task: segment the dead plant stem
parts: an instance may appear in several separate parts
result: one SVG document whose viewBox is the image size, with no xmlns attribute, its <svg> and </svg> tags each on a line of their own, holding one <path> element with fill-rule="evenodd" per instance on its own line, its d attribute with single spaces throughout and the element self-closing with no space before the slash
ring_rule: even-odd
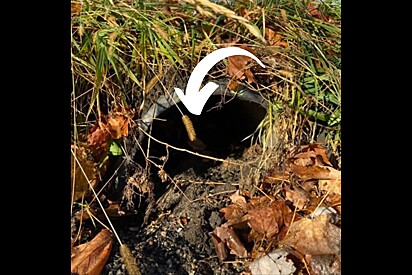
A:
<svg viewBox="0 0 412 275">
<path fill-rule="evenodd" d="M 173 146 L 165 142 L 163 142 L 155 138 L 139 127 L 140 130 L 151 139 L 161 144 L 168 146 L 173 149 L 184 152 L 201 157 L 213 160 L 236 165 L 242 165 L 242 163 L 240 162 L 235 162 L 219 158 L 212 157 L 207 155 L 200 154 L 196 152 L 195 152 L 185 149 Z"/>
<path fill-rule="evenodd" d="M 112 230 L 120 245 L 122 245 L 122 243 L 117 233 L 112 224 L 110 219 L 107 214 L 99 198 L 90 182 L 91 182 L 90 180 L 83 169 L 83 168 L 77 158 L 75 156 L 76 161 L 80 168 L 89 185 L 89 186 L 93 193 L 98 203 L 102 210 L 102 211 L 106 218 Z M 72 150 L 72 154 L 74 154 L 73 152 Z"/>
</svg>

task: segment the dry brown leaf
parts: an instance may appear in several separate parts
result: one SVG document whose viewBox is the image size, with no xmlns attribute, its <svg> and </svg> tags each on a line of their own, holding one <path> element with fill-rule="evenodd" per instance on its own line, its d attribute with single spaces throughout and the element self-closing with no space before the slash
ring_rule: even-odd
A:
<svg viewBox="0 0 412 275">
<path fill-rule="evenodd" d="M 316 194 L 317 191 L 316 186 L 317 182 L 318 184 L 318 180 L 306 180 L 300 184 L 300 188 L 301 186 L 304 190 L 312 195 Z"/>
<path fill-rule="evenodd" d="M 268 41 L 269 45 L 273 45 L 275 41 L 276 37 L 276 35 L 275 31 L 270 28 L 265 28 L 264 32 L 265 38 Z"/>
<path fill-rule="evenodd" d="M 81 2 L 77 2 L 71 1 L 71 13 L 72 17 L 74 15 L 80 15 L 82 8 L 82 4 Z"/>
<path fill-rule="evenodd" d="M 246 249 L 239 238 L 236 233 L 231 226 L 226 225 L 228 224 L 223 224 L 223 225 L 216 228 L 213 232 L 217 241 L 219 241 L 216 243 L 224 242 L 230 250 L 230 253 L 233 254 L 237 255 L 239 257 L 247 257 L 247 251 Z M 220 256 L 224 256 L 224 252 L 223 254 Z M 217 249 L 215 245 L 216 251 Z"/>
<path fill-rule="evenodd" d="M 285 194 L 285 199 L 291 201 L 295 207 L 296 207 L 300 210 L 304 209 L 304 208 L 310 200 L 309 195 L 307 192 L 300 188 L 295 186 L 292 190 L 289 186 L 288 186 L 284 188 Z"/>
<path fill-rule="evenodd" d="M 71 185 L 72 183 L 71 189 L 74 202 L 75 201 L 81 198 L 89 189 L 89 185 L 88 181 L 89 179 L 91 184 L 93 188 L 96 184 L 97 180 L 96 168 L 94 162 L 87 159 L 87 156 L 84 148 L 78 147 L 74 150 L 76 146 L 72 145 L 72 150 L 75 151 L 76 157 L 75 157 L 72 152 L 71 157 Z"/>
<path fill-rule="evenodd" d="M 273 237 L 279 233 L 284 224 L 284 217 L 285 207 L 284 201 L 274 201 L 264 200 L 257 204 L 255 204 L 253 208 L 249 210 L 247 215 L 248 219 L 248 224 L 252 229 L 249 235 L 249 240 L 259 240 L 263 238 L 269 239 Z"/>
<path fill-rule="evenodd" d="M 270 46 L 274 46 L 283 48 L 288 49 L 288 43 L 284 40 L 283 39 L 283 35 L 279 33 L 276 32 L 270 28 L 265 28 L 265 37 L 268 42 Z"/>
<path fill-rule="evenodd" d="M 232 203 L 237 204 L 238 204 L 243 207 L 246 208 L 246 204 L 247 204 L 245 197 L 241 195 L 240 194 L 239 190 L 236 191 L 236 192 L 232 194 L 229 198 L 231 199 Z"/>
<path fill-rule="evenodd" d="M 339 179 L 332 179 L 330 180 L 319 180 L 318 183 L 318 187 L 320 191 L 322 191 L 326 192 L 330 194 L 335 194 L 340 196 L 341 194 L 341 180 Z"/>
<path fill-rule="evenodd" d="M 111 137 L 110 133 L 107 128 L 105 121 L 106 120 L 102 118 L 102 122 L 97 124 L 91 129 L 91 133 L 89 135 L 87 139 L 89 148 L 93 153 L 96 156 L 106 151 L 108 147 L 109 140 Z"/>
<path fill-rule="evenodd" d="M 112 245 L 112 235 L 108 229 L 104 229 L 96 235 L 90 242 L 83 244 L 74 247 L 74 255 L 71 259 L 71 272 L 80 275 L 100 275 L 109 257 L 111 251 Z"/>
<path fill-rule="evenodd" d="M 326 150 L 325 149 L 322 145 L 321 143 L 312 143 L 310 144 L 301 146 L 300 148 L 300 152 L 307 153 L 313 152 L 310 157 L 316 159 L 316 163 L 313 165 L 319 165 L 321 166 L 326 164 L 327 165 L 332 166 L 326 154 Z M 300 155 L 299 153 L 294 156 L 294 158 L 298 158 L 306 155 Z"/>
<path fill-rule="evenodd" d="M 331 180 L 319 180 L 318 183 L 318 188 L 323 194 L 327 195 L 327 196 L 325 200 L 329 205 L 333 205 L 338 204 L 341 202 L 341 180 L 333 179 Z"/>
<path fill-rule="evenodd" d="M 121 121 L 120 121 L 116 118 L 111 118 L 111 117 L 108 119 L 107 128 L 110 134 L 113 139 L 118 139 L 122 136 L 121 131 Z"/>
<path fill-rule="evenodd" d="M 74 249 L 74 245 L 75 239 L 73 238 L 71 238 L 71 256 L 74 256 L 75 252 Z"/>
<path fill-rule="evenodd" d="M 290 175 L 289 173 L 285 172 L 274 172 L 276 173 L 271 173 L 271 174 L 265 177 L 264 176 L 263 183 L 270 184 L 275 184 L 280 183 L 284 181 L 289 181 Z"/>
<path fill-rule="evenodd" d="M 128 134 L 128 125 L 130 121 L 130 119 L 123 115 L 116 115 L 115 118 L 109 118 L 108 123 L 108 129 L 113 139 L 118 139 L 122 137 L 123 136 L 127 136 Z"/>
<path fill-rule="evenodd" d="M 234 222 L 239 221 L 240 221 L 242 217 L 246 214 L 247 210 L 247 205 L 246 200 L 243 196 L 239 195 L 239 191 L 237 191 L 232 195 L 230 197 L 232 201 L 232 204 L 228 206 L 221 209 L 220 211 L 224 213 L 226 220 Z"/>
<path fill-rule="evenodd" d="M 254 78 L 249 69 L 245 69 L 246 65 L 250 60 L 250 58 L 246 56 L 235 55 L 237 56 L 230 56 L 228 59 L 227 74 L 235 79 L 239 79 L 241 80 L 245 78 L 245 75 L 246 71 L 249 71 L 248 77 L 252 77 L 247 79 L 250 83 L 255 82 Z"/>
<path fill-rule="evenodd" d="M 341 261 L 340 257 L 333 255 L 320 255 L 316 256 L 310 257 L 309 264 L 310 274 L 313 275 L 334 274 L 341 274 Z"/>
<path fill-rule="evenodd" d="M 307 6 L 308 12 L 309 10 L 308 14 L 312 16 L 319 21 L 324 21 L 328 22 L 330 21 L 330 17 L 325 14 L 319 7 L 319 3 L 315 1 L 311 1 L 313 2 L 308 2 Z"/>
<path fill-rule="evenodd" d="M 218 257 L 221 261 L 225 260 L 227 257 L 228 256 L 226 247 L 225 242 L 214 233 L 212 233 L 212 241 L 214 245 L 216 253 Z"/>
<path fill-rule="evenodd" d="M 128 134 L 128 130 L 129 124 L 134 113 L 134 110 L 130 110 L 129 108 L 124 109 L 120 107 L 116 107 L 113 111 L 108 120 L 107 124 L 107 128 L 110 133 L 112 138 L 114 139 L 118 139 L 122 137 L 123 136 L 127 136 Z"/>
<path fill-rule="evenodd" d="M 300 166 L 312 166 L 316 164 L 316 155 L 314 152 L 310 151 L 308 152 L 304 152 L 296 154 L 293 158 L 293 163 Z"/>
<path fill-rule="evenodd" d="M 330 215 L 322 214 L 313 219 L 303 218 L 291 224 L 289 231 L 285 238 L 281 242 L 281 244 L 291 246 L 304 255 L 309 255 L 313 256 L 320 255 L 333 254 L 341 256 L 341 229 L 329 222 Z"/>
<path fill-rule="evenodd" d="M 341 176 L 341 172 L 331 167 L 325 166 L 310 166 L 308 167 L 292 164 L 291 162 L 290 167 L 293 173 L 297 176 L 302 179 L 325 179 L 323 180 L 339 179 L 340 181 Z"/>
<path fill-rule="evenodd" d="M 253 74 L 249 68 L 247 68 L 247 64 L 251 61 L 252 61 L 252 58 L 242 55 L 234 55 L 236 56 L 232 56 L 228 57 L 227 74 L 234 79 L 244 79 L 246 75 L 246 77 L 248 82 L 251 83 L 255 82 L 255 80 Z M 246 46 L 244 45 L 243 45 L 239 47 L 250 52 L 254 54 L 252 50 Z"/>
<path fill-rule="evenodd" d="M 314 148 L 313 149 L 317 157 L 318 160 L 319 158 L 320 157 L 324 164 L 331 166 L 332 166 L 332 165 L 329 160 L 326 154 L 326 150 L 323 148 L 316 147 Z"/>
</svg>

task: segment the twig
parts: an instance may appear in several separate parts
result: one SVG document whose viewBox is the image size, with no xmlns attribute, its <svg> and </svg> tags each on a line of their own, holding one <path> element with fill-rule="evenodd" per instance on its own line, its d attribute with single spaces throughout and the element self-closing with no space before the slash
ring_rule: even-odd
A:
<svg viewBox="0 0 412 275">
<path fill-rule="evenodd" d="M 224 163 L 228 163 L 237 165 L 241 165 L 245 163 L 246 162 L 240 163 L 242 162 L 235 162 L 225 159 L 217 158 L 206 155 L 201 154 L 185 149 L 173 146 L 165 142 L 163 142 L 155 138 L 139 127 L 140 130 L 151 139 L 152 139 L 157 142 L 164 145 L 169 146 L 169 147 L 178 151 L 186 152 L 197 156 L 209 159 L 222 162 Z"/>
<path fill-rule="evenodd" d="M 224 185 L 229 184 L 233 186 L 237 186 L 240 184 L 235 183 L 223 182 L 207 181 L 202 181 L 186 180 L 177 180 L 175 181 L 179 183 L 182 182 L 188 182 L 194 184 L 199 184 L 216 185 Z"/>
<path fill-rule="evenodd" d="M 142 152 L 142 153 L 147 161 L 151 163 L 156 166 L 159 170 L 163 170 L 164 172 L 163 166 L 156 163 L 147 157 L 144 153 L 144 151 L 140 144 L 141 143 L 137 143 L 139 147 L 139 148 Z M 172 182 L 189 202 L 192 202 L 181 189 L 175 181 L 165 172 L 167 178 Z"/>
</svg>

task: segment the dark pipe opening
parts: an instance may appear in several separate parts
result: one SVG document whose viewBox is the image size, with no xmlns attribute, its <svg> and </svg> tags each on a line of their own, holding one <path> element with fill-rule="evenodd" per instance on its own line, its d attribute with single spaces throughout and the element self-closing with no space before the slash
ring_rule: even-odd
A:
<svg viewBox="0 0 412 275">
<path fill-rule="evenodd" d="M 188 115 L 193 123 L 197 138 L 201 140 L 200 145 L 191 143 L 182 120 L 182 115 L 174 104 L 164 107 L 161 112 L 151 122 L 147 129 L 153 137 L 170 145 L 198 152 L 202 154 L 224 159 L 229 156 L 234 157 L 239 157 L 246 148 L 250 147 L 252 136 L 256 137 L 256 130 L 259 124 L 265 116 L 267 111 L 264 100 L 259 96 L 251 92 L 245 92 L 240 95 L 232 96 L 220 94 L 215 94 L 210 97 L 205 106 L 200 116 L 193 115 L 189 113 L 184 105 L 180 102 L 178 106 L 183 113 Z M 163 169 L 172 177 L 191 168 L 199 175 L 203 174 L 208 168 L 221 163 L 193 155 L 186 152 L 178 151 L 152 140 L 150 140 L 150 158 L 157 163 L 162 164 L 160 158 L 167 155 L 167 149 L 169 152 L 169 157 Z M 143 149 L 146 150 L 148 145 L 148 139 L 146 135 L 141 142 Z M 140 162 L 145 160 L 140 155 Z"/>
</svg>

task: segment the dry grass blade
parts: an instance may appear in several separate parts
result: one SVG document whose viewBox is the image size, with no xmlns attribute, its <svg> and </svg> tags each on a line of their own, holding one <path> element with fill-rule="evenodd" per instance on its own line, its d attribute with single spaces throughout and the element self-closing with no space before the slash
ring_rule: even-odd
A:
<svg viewBox="0 0 412 275">
<path fill-rule="evenodd" d="M 222 14 L 228 17 L 236 20 L 243 25 L 256 37 L 264 43 L 266 43 L 265 39 L 258 28 L 247 20 L 246 18 L 239 16 L 233 11 L 221 5 L 211 2 L 207 0 L 183 0 L 183 1 L 191 4 L 197 7 L 198 3 L 199 4 L 203 5 L 213 10 L 215 13 Z M 217 17 L 207 11 L 203 11 L 203 14 L 210 17 L 214 18 Z"/>
<path fill-rule="evenodd" d="M 126 244 L 124 244 L 120 246 L 120 253 L 124 264 L 129 275 L 141 275 L 141 273 L 139 267 L 138 267 L 134 257 L 133 256 L 130 250 Z"/>
</svg>

